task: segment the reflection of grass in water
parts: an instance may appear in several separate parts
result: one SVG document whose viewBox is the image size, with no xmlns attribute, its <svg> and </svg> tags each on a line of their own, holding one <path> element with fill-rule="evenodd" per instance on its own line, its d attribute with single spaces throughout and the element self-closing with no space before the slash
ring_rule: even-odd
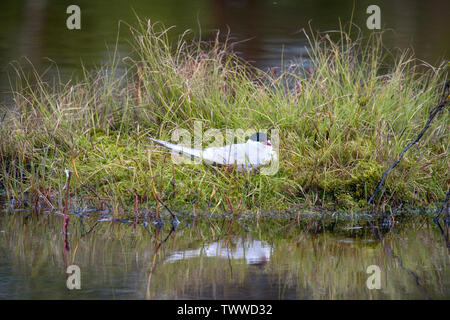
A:
<svg viewBox="0 0 450 320">
<path fill-rule="evenodd" d="M 245 298 L 336 299 L 351 298 L 355 299 L 378 298 L 424 298 L 412 277 L 400 268 L 371 234 L 355 237 L 351 232 L 338 236 L 326 233 L 305 232 L 292 221 L 275 219 L 271 222 L 249 225 L 249 231 L 244 231 L 241 225 L 236 224 L 231 228 L 229 236 L 213 237 L 209 231 L 212 222 L 205 219 L 188 228 L 185 224 L 162 245 L 156 257 L 156 262 L 150 285 L 151 298 L 227 298 L 238 297 Z M 153 229 L 146 230 L 140 226 L 135 234 L 133 224 L 109 223 L 99 223 L 90 234 L 80 239 L 83 232 L 79 219 L 73 217 L 69 226 L 71 250 L 68 257 L 82 269 L 82 292 L 71 292 L 72 298 L 83 297 L 92 298 L 117 292 L 117 297 L 128 297 L 121 290 L 130 290 L 129 297 L 144 298 L 154 251 L 158 243 Z M 6 230 L 0 236 L 0 248 L 10 260 L 16 277 L 25 277 L 26 286 L 32 287 L 33 297 L 66 298 L 62 239 L 60 234 L 62 218 L 47 216 L 32 221 L 18 215 L 3 215 L 0 220 L 0 230 Z M 391 248 L 402 260 L 404 267 L 413 271 L 432 298 L 448 298 L 449 277 L 448 254 L 434 226 L 425 224 L 418 230 L 423 221 L 405 223 L 397 234 L 389 233 L 385 239 L 385 246 Z M 269 262 L 256 265 L 247 265 L 243 259 L 210 258 L 204 255 L 169 263 L 165 262 L 172 252 L 198 249 L 212 242 L 221 241 L 233 247 L 240 240 L 259 239 L 273 247 Z M 366 268 L 373 264 L 380 266 L 382 273 L 382 290 L 367 290 L 365 283 L 367 277 Z M 167 224 L 158 237 L 162 241 L 167 235 L 170 228 Z M 85 230 L 94 225 L 94 220 L 84 218 Z M 222 230 L 228 229 L 226 222 Z"/>
<path fill-rule="evenodd" d="M 424 124 L 429 109 L 436 101 L 441 84 L 448 71 L 448 66 L 438 69 L 418 67 L 413 57 L 405 53 L 394 57 L 391 66 L 386 66 L 380 37 L 374 36 L 366 42 L 360 39 L 351 40 L 342 33 L 336 34 L 335 40 L 325 37 L 311 38 L 311 61 L 313 66 L 307 78 L 291 74 L 266 74 L 241 62 L 223 45 L 189 44 L 183 40 L 170 44 L 165 30 L 159 26 L 142 24 L 135 31 L 136 58 L 126 60 L 125 75 L 117 74 L 117 61 L 77 83 L 59 84 L 44 83 L 40 78 L 32 85 L 18 68 L 20 86 L 16 88 L 14 108 L 6 116 L 0 127 L 1 183 L 9 197 L 19 197 L 31 190 L 31 198 L 50 189 L 50 193 L 61 194 L 64 183 L 64 167 L 70 168 L 75 173 L 71 189 L 79 196 L 93 196 L 92 190 L 110 202 L 112 207 L 131 205 L 134 198 L 129 188 L 136 189 L 139 194 L 152 200 L 148 163 L 149 135 L 170 141 L 173 129 L 184 128 L 192 132 L 194 120 L 202 120 L 204 130 L 211 128 L 272 128 L 280 130 L 280 171 L 274 176 L 243 174 L 199 165 L 171 166 L 170 157 L 154 149 L 152 156 L 156 187 L 170 207 L 185 205 L 194 201 L 201 207 L 228 208 L 228 197 L 236 208 L 242 200 L 241 208 L 286 208 L 293 204 L 309 206 L 352 207 L 363 205 L 379 179 L 383 171 Z M 386 181 L 385 199 L 420 206 L 444 198 L 448 173 L 446 138 L 448 134 L 448 111 L 437 118 L 420 146 L 412 148 Z M 176 198 L 173 184 L 176 180 Z"/>
<path fill-rule="evenodd" d="M 298 292 L 306 293 L 305 298 L 319 299 L 319 298 L 342 299 L 351 297 L 356 299 L 379 298 L 399 299 L 412 298 L 424 298 L 419 289 L 415 286 L 414 279 L 404 271 L 387 255 L 378 242 L 367 244 L 358 242 L 352 243 L 337 243 L 335 238 L 322 234 L 319 238 L 306 241 L 300 241 L 295 244 L 283 242 L 276 248 L 280 248 L 272 260 L 275 273 L 281 273 L 281 267 L 286 259 L 290 260 L 289 267 L 290 272 L 286 273 L 284 280 L 298 286 Z M 391 243 L 394 252 L 400 252 L 405 266 L 416 271 L 424 286 L 437 297 L 444 298 L 446 294 L 443 289 L 441 276 L 448 285 L 448 274 L 445 248 L 436 252 L 434 246 L 425 246 L 421 243 L 416 242 L 411 231 L 407 239 L 401 243 L 392 240 L 390 235 L 386 241 Z M 379 265 L 382 271 L 382 290 L 369 291 L 366 287 L 366 281 L 368 277 L 366 270 L 369 265 Z M 435 268 L 444 268 L 436 274 Z"/>
</svg>

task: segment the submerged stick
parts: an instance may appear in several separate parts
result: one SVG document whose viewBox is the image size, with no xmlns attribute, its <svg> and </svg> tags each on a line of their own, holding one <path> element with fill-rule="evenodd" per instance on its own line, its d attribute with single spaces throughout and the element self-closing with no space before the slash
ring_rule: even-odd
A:
<svg viewBox="0 0 450 320">
<path fill-rule="evenodd" d="M 450 241 L 449 237 L 450 227 L 449 217 L 450 217 L 449 207 L 450 193 L 450 189 L 449 189 L 446 194 L 446 198 L 442 205 L 438 211 L 437 215 L 433 218 L 433 222 L 435 223 L 444 239 L 448 250 L 450 251 Z M 442 227 L 439 221 L 439 218 L 444 209 L 446 209 L 446 215 L 444 219 L 444 226 Z M 444 230 L 445 227 L 445 232 Z"/>
<path fill-rule="evenodd" d="M 172 182 L 174 190 L 173 193 L 174 191 L 174 198 L 176 198 L 176 182 L 175 171 L 174 164 L 172 161 Z"/>
<path fill-rule="evenodd" d="M 137 192 L 137 190 L 133 189 L 135 190 L 128 189 L 129 192 L 133 194 L 135 198 L 134 207 L 135 220 L 134 227 L 135 231 L 137 230 L 138 220 L 138 208 L 139 196 Z"/>
<path fill-rule="evenodd" d="M 157 196 L 156 199 L 171 215 L 173 219 L 174 217 L 176 220 L 176 216 L 170 208 L 161 200 L 159 196 Z"/>
<path fill-rule="evenodd" d="M 151 298 L 151 291 L 150 293 L 152 275 L 154 271 L 156 268 L 156 257 L 158 252 L 161 247 L 169 238 L 176 230 L 176 229 L 177 228 L 173 227 L 172 228 L 164 240 L 160 242 L 158 240 L 158 235 L 155 236 L 157 246 L 156 247 L 152 257 L 152 261 L 147 280 L 146 294 L 146 298 L 149 299 Z"/>
<path fill-rule="evenodd" d="M 400 257 L 396 255 L 391 247 L 387 245 L 384 237 L 386 236 L 382 234 L 378 228 L 378 226 L 376 226 L 371 222 L 369 222 L 372 227 L 373 232 L 374 232 L 383 248 L 388 254 L 389 256 L 397 262 L 398 266 L 413 278 L 416 285 L 422 293 L 424 295 L 425 299 L 430 300 L 431 298 L 428 292 L 425 288 L 421 283 L 419 276 L 413 271 L 403 265 L 403 261 Z M 389 231 L 393 231 L 393 225 L 389 226 Z"/>
<path fill-rule="evenodd" d="M 70 247 L 68 237 L 68 228 L 69 218 L 68 214 L 69 196 L 69 189 L 71 176 L 71 172 L 67 169 L 65 169 L 65 173 L 67 178 L 66 187 L 66 191 L 64 207 L 64 218 L 62 232 L 63 239 L 64 245 L 63 257 L 64 261 L 65 271 L 67 270 L 68 266 L 68 254 L 70 250 Z M 66 281 L 67 281 L 69 275 L 66 271 Z M 70 295 L 70 291 L 68 288 L 68 292 Z"/>
<path fill-rule="evenodd" d="M 166 208 L 173 218 L 176 218 L 176 215 L 170 209 L 160 198 L 155 185 L 153 173 L 152 169 L 151 156 L 151 152 L 149 149 L 148 156 L 148 164 L 150 173 L 150 177 L 152 180 L 152 188 L 155 199 L 165 208 Z M 156 219 L 157 221 L 159 218 L 159 214 L 157 214 Z"/>
<path fill-rule="evenodd" d="M 134 227 L 135 231 L 137 230 L 138 220 L 138 199 L 139 201 L 138 195 L 139 194 L 135 193 L 135 204 L 134 208 L 135 214 L 135 223 Z"/>
<path fill-rule="evenodd" d="M 153 175 L 151 157 L 152 153 L 152 149 L 148 151 L 148 163 L 150 175 L 150 177 L 152 181 L 152 189 L 155 199 L 158 200 L 158 192 L 157 192 L 154 180 L 154 176 Z M 156 211 L 156 220 L 159 220 L 159 211 L 157 206 Z M 156 206 L 157 204 L 158 206 L 158 201 L 157 202 Z M 152 147 L 153 149 L 153 145 L 152 143 Z"/>
<path fill-rule="evenodd" d="M 444 87 L 443 92 L 438 105 L 436 106 L 429 112 L 428 119 L 424 127 L 414 141 L 408 144 L 402 151 L 398 158 L 384 173 L 375 190 L 369 199 L 367 204 L 372 204 L 376 196 L 381 189 L 384 181 L 389 173 L 395 168 L 409 149 L 420 140 L 430 125 L 435 116 L 449 103 L 449 93 L 446 92 L 450 90 L 450 81 L 447 81 Z"/>
<path fill-rule="evenodd" d="M 432 219 L 436 222 L 439 218 L 441 213 L 443 212 L 444 208 L 447 208 L 447 217 L 449 213 L 449 209 L 448 205 L 450 198 L 450 189 L 447 191 L 446 198 L 443 203 L 441 207 L 438 211 L 437 215 Z"/>
<path fill-rule="evenodd" d="M 69 219 L 68 214 L 68 210 L 69 194 L 69 190 L 71 175 L 71 171 L 70 171 L 66 169 L 65 171 L 67 179 L 66 186 L 65 204 L 64 207 L 64 216 L 63 229 L 62 231 L 64 236 L 67 232 L 67 228 L 70 217 Z"/>
</svg>

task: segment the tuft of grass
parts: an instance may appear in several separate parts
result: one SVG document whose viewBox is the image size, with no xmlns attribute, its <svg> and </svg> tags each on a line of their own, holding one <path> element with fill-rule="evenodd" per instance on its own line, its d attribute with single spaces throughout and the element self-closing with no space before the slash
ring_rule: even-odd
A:
<svg viewBox="0 0 450 320">
<path fill-rule="evenodd" d="M 285 209 L 291 207 L 359 208 L 364 206 L 384 170 L 425 124 L 429 110 L 438 102 L 440 89 L 448 74 L 448 64 L 437 68 L 419 62 L 409 53 L 391 54 L 383 48 L 381 35 L 373 34 L 367 39 L 352 39 L 344 32 L 309 36 L 309 66 L 294 72 L 287 67 L 277 74 L 256 69 L 242 61 L 228 49 L 228 42 L 187 42 L 184 34 L 175 42 L 170 41 L 170 28 L 140 21 L 137 28 L 131 28 L 135 38 L 133 56 L 124 60 L 124 70 L 118 71 L 118 61 L 93 72 L 86 72 L 84 79 L 75 83 L 48 83 L 36 72 L 29 78 L 20 67 L 16 68 L 18 84 L 14 91 L 14 106 L 0 117 L 0 182 L 9 198 L 21 199 L 42 195 L 44 189 L 58 200 L 62 197 L 65 180 L 64 169 L 68 167 L 73 173 L 71 188 L 74 196 L 109 202 L 112 208 L 133 206 L 136 192 L 141 203 L 156 204 L 153 185 L 165 203 L 172 207 L 192 209 L 198 207 L 237 212 L 258 209 Z M 148 136 L 170 141 L 172 130 L 183 128 L 193 133 L 195 121 L 202 121 L 204 131 L 213 127 L 224 133 L 226 129 L 278 129 L 280 133 L 280 167 L 276 175 L 269 176 L 201 165 L 174 165 L 166 151 L 149 143 Z M 448 141 L 449 110 L 445 110 L 434 121 L 430 130 L 417 146 L 413 147 L 386 181 L 381 201 L 395 205 L 401 202 L 414 206 L 425 206 L 443 199 L 449 186 Z"/>
</svg>

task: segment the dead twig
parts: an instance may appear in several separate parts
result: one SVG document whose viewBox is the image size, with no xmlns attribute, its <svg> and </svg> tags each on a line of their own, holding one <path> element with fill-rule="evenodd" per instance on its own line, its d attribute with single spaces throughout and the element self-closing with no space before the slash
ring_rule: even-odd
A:
<svg viewBox="0 0 450 320">
<path fill-rule="evenodd" d="M 433 218 L 433 222 L 434 220 L 435 222 L 439 219 L 440 215 L 444 210 L 444 208 L 447 208 L 447 216 L 449 213 L 449 209 L 448 205 L 450 198 L 450 189 L 447 191 L 446 198 L 438 211 L 437 215 Z"/>
<path fill-rule="evenodd" d="M 375 190 L 369 199 L 367 204 L 372 204 L 376 196 L 381 189 L 385 179 L 388 175 L 398 164 L 404 156 L 407 151 L 415 144 L 419 141 L 430 126 L 431 123 L 434 118 L 449 102 L 449 94 L 448 92 L 450 88 L 450 81 L 447 81 L 445 85 L 438 105 L 436 106 L 429 112 L 428 119 L 424 127 L 414 141 L 408 144 L 403 150 L 398 158 L 384 173 Z"/>
</svg>

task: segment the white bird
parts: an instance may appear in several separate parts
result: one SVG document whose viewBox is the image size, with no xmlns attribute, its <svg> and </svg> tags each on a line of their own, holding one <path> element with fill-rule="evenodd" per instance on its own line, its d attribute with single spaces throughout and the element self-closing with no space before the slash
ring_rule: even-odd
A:
<svg viewBox="0 0 450 320">
<path fill-rule="evenodd" d="M 170 263 L 178 261 L 186 260 L 190 258 L 203 257 L 209 257 L 231 259 L 241 260 L 245 259 L 246 264 L 264 264 L 268 262 L 272 254 L 272 248 L 266 243 L 258 240 L 242 241 L 240 238 L 236 243 L 232 243 L 231 246 L 229 242 L 222 241 L 206 244 L 199 249 L 180 251 L 174 251 L 165 261 L 166 263 Z"/>
<path fill-rule="evenodd" d="M 218 165 L 236 165 L 238 169 L 250 170 L 255 169 L 270 162 L 276 155 L 266 134 L 258 132 L 252 135 L 246 143 L 228 145 L 221 147 L 211 147 L 204 149 L 198 149 L 182 146 L 159 140 L 154 138 L 149 138 L 153 141 L 177 153 L 201 159 L 209 164 Z"/>
</svg>

